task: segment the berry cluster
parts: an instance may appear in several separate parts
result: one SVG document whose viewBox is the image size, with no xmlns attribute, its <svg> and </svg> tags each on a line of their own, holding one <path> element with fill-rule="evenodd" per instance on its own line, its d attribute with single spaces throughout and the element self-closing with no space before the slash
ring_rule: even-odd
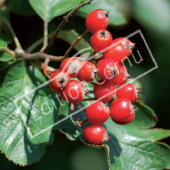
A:
<svg viewBox="0 0 170 170">
<path fill-rule="evenodd" d="M 60 97 L 65 100 L 71 103 L 77 103 L 81 102 L 85 99 L 85 95 L 89 92 L 85 91 L 83 83 L 81 81 L 87 82 L 91 82 L 94 86 L 93 88 L 94 94 L 97 100 L 87 107 L 86 112 L 86 116 L 88 121 L 92 124 L 84 128 L 84 136 L 87 142 L 91 144 L 101 145 L 102 144 L 109 139 L 106 129 L 100 124 L 104 123 L 111 115 L 112 120 L 117 124 L 124 125 L 132 122 L 135 116 L 135 109 L 132 104 L 137 100 L 139 91 L 133 83 L 125 83 L 129 77 L 126 67 L 122 63 L 131 53 L 135 45 L 131 41 L 126 38 L 117 38 L 113 40 L 111 33 L 108 31 L 106 29 L 109 23 L 109 13 L 99 9 L 93 11 L 87 16 L 86 21 L 86 26 L 89 32 L 93 34 L 90 41 L 91 46 L 95 52 L 99 52 L 103 53 L 103 59 L 97 62 L 83 61 L 79 60 L 79 58 L 68 58 L 63 61 L 60 66 L 60 69 L 53 73 L 50 79 L 50 85 L 52 90 L 60 93 Z M 94 81 L 97 74 L 100 78 L 100 80 L 93 83 L 93 79 Z M 112 101 L 110 108 L 107 102 Z M 78 79 L 71 79 L 76 77 Z"/>
</svg>

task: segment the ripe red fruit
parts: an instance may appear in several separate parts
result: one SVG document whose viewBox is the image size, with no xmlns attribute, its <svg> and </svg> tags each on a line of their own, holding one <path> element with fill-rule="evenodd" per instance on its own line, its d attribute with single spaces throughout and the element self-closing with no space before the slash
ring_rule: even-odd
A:
<svg viewBox="0 0 170 170">
<path fill-rule="evenodd" d="M 69 77 L 75 77 L 77 76 L 79 72 L 81 67 L 81 63 L 78 59 L 74 58 L 68 58 L 64 60 L 63 60 L 60 66 L 60 69 L 66 72 L 71 76 Z"/>
<path fill-rule="evenodd" d="M 108 106 L 102 102 L 101 101 L 98 101 L 94 102 L 90 105 L 87 107 L 86 112 L 86 116 L 89 122 L 93 124 L 101 124 L 103 123 L 109 118 L 110 114 L 110 110 Z"/>
<path fill-rule="evenodd" d="M 126 47 L 122 44 L 118 44 L 113 41 L 112 42 L 110 45 L 110 49 L 108 49 L 108 50 L 104 52 L 103 57 L 105 59 L 111 59 L 115 61 L 116 62 L 122 63 L 129 55 L 129 50 L 125 48 Z"/>
<path fill-rule="evenodd" d="M 95 72 L 96 66 L 92 63 L 88 61 L 83 61 L 85 62 L 81 62 L 81 66 L 82 66 L 78 74 L 77 78 L 81 81 L 89 82 L 93 81 L 96 75 Z"/>
<path fill-rule="evenodd" d="M 128 39 L 124 37 L 120 37 L 115 39 L 114 38 L 113 43 L 120 44 L 121 44 L 127 49 L 128 55 L 128 56 L 131 55 L 132 51 L 135 46 L 135 43 L 133 43 Z"/>
<path fill-rule="evenodd" d="M 97 98 L 104 102 L 107 102 L 113 99 L 115 94 L 115 90 L 116 88 L 113 82 L 109 81 L 99 80 L 101 81 L 96 82 L 94 85 L 94 93 L 96 97 Z"/>
<path fill-rule="evenodd" d="M 112 79 L 117 76 L 118 76 L 119 72 L 119 64 L 115 63 L 113 60 L 109 59 L 103 59 L 99 61 L 97 65 L 97 72 L 100 78 L 107 81 Z"/>
<path fill-rule="evenodd" d="M 123 121 L 117 122 L 119 121 L 116 122 L 115 120 L 114 122 L 121 125 L 125 125 L 130 123 L 134 120 L 135 116 L 134 112 L 132 112 L 131 116 L 127 119 Z"/>
<path fill-rule="evenodd" d="M 120 85 L 124 84 L 129 76 L 129 73 L 128 75 L 127 70 L 125 66 L 124 65 L 120 65 L 119 68 L 119 75 L 111 80 L 115 85 Z"/>
<path fill-rule="evenodd" d="M 89 32 L 93 33 L 97 32 L 97 31 L 102 29 L 106 29 L 109 23 L 109 13 L 104 11 L 105 10 L 99 9 L 93 11 L 87 16 L 85 24 L 87 29 L 89 30 Z"/>
<path fill-rule="evenodd" d="M 100 52 L 106 48 L 109 47 L 113 39 L 112 36 L 109 31 L 105 30 L 100 30 L 98 31 L 92 36 L 90 40 L 90 44 L 94 51 L 99 52 Z"/>
<path fill-rule="evenodd" d="M 135 86 L 135 85 L 131 83 L 126 83 L 128 84 L 125 84 L 119 87 L 120 88 L 116 91 L 116 95 L 119 99 L 120 98 L 122 97 L 127 99 L 132 103 L 133 103 L 137 100 L 138 96 L 138 91 Z"/>
<path fill-rule="evenodd" d="M 109 140 L 109 138 L 106 130 L 103 126 L 99 125 L 90 125 L 84 128 L 84 137 L 87 142 L 91 144 L 100 145 L 102 145 L 104 142 Z"/>
<path fill-rule="evenodd" d="M 70 79 L 70 77 L 66 72 L 60 71 L 56 71 L 55 74 L 54 72 L 50 78 L 50 82 L 49 84 L 51 88 L 54 92 L 59 92 L 65 88 L 69 83 Z"/>
<path fill-rule="evenodd" d="M 110 112 L 112 120 L 116 122 L 120 122 L 124 121 L 130 117 L 133 111 L 133 107 L 131 103 L 128 99 L 124 98 L 119 98 L 115 100 L 111 103 L 110 108 Z"/>
<path fill-rule="evenodd" d="M 70 80 L 70 82 L 66 88 L 62 91 L 60 92 L 60 96 L 62 99 L 71 103 L 78 103 L 84 100 L 84 87 L 82 83 L 77 80 Z"/>
</svg>

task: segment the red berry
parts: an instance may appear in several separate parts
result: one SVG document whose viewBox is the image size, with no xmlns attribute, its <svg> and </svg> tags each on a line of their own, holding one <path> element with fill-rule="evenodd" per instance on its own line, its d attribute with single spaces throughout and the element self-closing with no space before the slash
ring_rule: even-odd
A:
<svg viewBox="0 0 170 170">
<path fill-rule="evenodd" d="M 115 100 L 111 103 L 110 108 L 110 112 L 112 120 L 116 122 L 120 122 L 124 121 L 130 117 L 133 111 L 133 107 L 131 103 L 128 99 L 123 98 L 119 98 Z"/>
<path fill-rule="evenodd" d="M 103 59 L 99 61 L 97 65 L 97 72 L 100 78 L 107 81 L 112 79 L 118 75 L 119 73 L 119 69 L 118 71 L 119 64 L 115 63 L 113 60 L 109 59 Z"/>
<path fill-rule="evenodd" d="M 127 50 L 129 55 L 127 56 L 131 55 L 132 51 L 135 46 L 135 44 L 133 43 L 128 39 L 124 37 L 121 37 L 114 39 L 113 42 L 116 43 L 124 45 L 124 46 Z"/>
<path fill-rule="evenodd" d="M 65 72 L 61 71 L 56 71 L 55 74 L 54 72 L 50 78 L 50 83 L 49 83 L 52 90 L 56 92 L 60 92 L 62 90 L 68 85 L 70 80 L 70 76 Z"/>
<path fill-rule="evenodd" d="M 79 72 L 81 67 L 81 63 L 78 59 L 74 58 L 68 58 L 63 61 L 62 62 L 60 66 L 60 69 L 66 72 L 71 76 L 69 77 L 76 77 L 77 76 Z"/>
<path fill-rule="evenodd" d="M 101 80 L 97 82 L 94 84 L 94 93 L 96 97 L 97 98 L 104 102 L 107 102 L 113 99 L 115 94 L 115 90 L 116 88 L 113 82 L 109 81 L 105 81 Z"/>
<path fill-rule="evenodd" d="M 96 66 L 92 63 L 88 61 L 83 61 L 85 62 L 81 62 L 81 66 L 82 66 L 78 74 L 77 78 L 81 81 L 89 82 L 93 81 L 96 75 L 95 72 Z"/>
<path fill-rule="evenodd" d="M 110 45 L 110 49 L 108 49 L 108 50 L 104 52 L 103 57 L 105 59 L 111 59 L 115 61 L 116 62 L 122 63 L 129 55 L 129 51 L 127 50 L 123 44 L 118 44 L 113 41 L 112 42 Z"/>
<path fill-rule="evenodd" d="M 130 123 L 134 120 L 135 116 L 134 112 L 132 112 L 131 116 L 127 119 L 123 121 L 117 122 L 119 121 L 113 121 L 116 123 L 121 125 L 125 125 Z"/>
<path fill-rule="evenodd" d="M 89 31 L 89 32 L 93 33 L 97 32 L 97 31 L 102 29 L 106 29 L 109 23 L 109 19 L 108 12 L 105 12 L 105 11 L 101 9 L 98 9 L 93 11 L 87 16 L 86 20 L 86 24 L 85 22 L 86 27 Z"/>
<path fill-rule="evenodd" d="M 90 41 L 91 47 L 92 47 L 94 51 L 99 52 L 100 52 L 106 48 L 109 47 L 113 39 L 111 33 L 106 30 L 100 30 L 98 31 L 91 37 Z"/>
<path fill-rule="evenodd" d="M 86 111 L 86 115 L 89 122 L 93 124 L 101 124 L 103 123 L 109 118 L 110 114 L 110 110 L 108 106 L 102 102 L 100 101 L 96 101 L 94 102 L 90 105 L 87 107 Z"/>
<path fill-rule="evenodd" d="M 87 142 L 91 144 L 100 145 L 102 145 L 104 142 L 109 140 L 109 138 L 106 130 L 103 126 L 99 125 L 90 125 L 84 128 L 84 137 Z"/>
<path fill-rule="evenodd" d="M 120 85 L 124 84 L 129 76 L 129 73 L 128 75 L 127 70 L 125 66 L 124 65 L 120 65 L 119 68 L 119 75 L 111 80 L 115 85 Z"/>
<path fill-rule="evenodd" d="M 116 95 L 119 99 L 120 98 L 122 97 L 127 99 L 132 103 L 133 103 L 137 100 L 138 96 L 138 91 L 135 86 L 135 85 L 131 83 L 126 83 L 128 84 L 125 84 L 119 87 L 119 88 L 116 93 Z"/>
<path fill-rule="evenodd" d="M 66 88 L 61 92 L 60 91 L 60 96 L 63 100 L 68 101 L 71 103 L 78 103 L 84 100 L 84 87 L 82 83 L 77 80 L 70 80 L 70 82 Z"/>
</svg>

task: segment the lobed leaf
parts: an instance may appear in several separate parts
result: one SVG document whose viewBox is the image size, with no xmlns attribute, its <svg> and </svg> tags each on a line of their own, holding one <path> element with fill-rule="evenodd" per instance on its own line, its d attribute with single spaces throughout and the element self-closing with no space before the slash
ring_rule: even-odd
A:
<svg viewBox="0 0 170 170">
<path fill-rule="evenodd" d="M 26 68 L 24 61 L 20 61 L 14 64 L 8 71 L 0 87 L 0 140 L 0 150 L 5 154 L 8 159 L 13 161 L 15 164 L 24 165 L 30 164 L 39 160 L 45 152 L 45 146 L 53 142 L 52 126 L 56 119 L 56 115 L 59 107 L 59 104 L 56 99 L 53 92 L 50 89 L 50 88 L 42 84 L 46 82 L 46 80 L 42 73 L 37 69 L 32 67 Z M 36 87 L 42 85 L 41 89 Z"/>
</svg>

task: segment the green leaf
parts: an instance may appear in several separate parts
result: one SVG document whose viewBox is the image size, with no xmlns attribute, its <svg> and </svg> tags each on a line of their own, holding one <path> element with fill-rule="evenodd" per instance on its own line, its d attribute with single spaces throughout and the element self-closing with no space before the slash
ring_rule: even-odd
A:
<svg viewBox="0 0 170 170">
<path fill-rule="evenodd" d="M 0 33 L 0 39 L 1 39 L 7 43 L 8 44 L 12 43 L 13 40 L 12 40 L 11 36 L 10 36 L 6 34 Z"/>
<path fill-rule="evenodd" d="M 115 2 L 114 1 L 106 0 L 100 0 L 100 2 L 97 0 L 93 0 L 90 5 L 88 5 L 79 9 L 76 13 L 76 15 L 80 16 L 81 17 L 86 18 L 88 14 L 92 11 L 96 9 L 102 9 L 109 12 L 109 17 L 111 27 L 112 26 L 116 26 L 123 25 L 127 23 L 125 16 L 118 10 Z"/>
<path fill-rule="evenodd" d="M 2 71 L 7 68 L 15 62 L 14 60 L 9 60 L 11 61 L 3 62 L 0 61 L 0 71 Z"/>
<path fill-rule="evenodd" d="M 154 31 L 156 31 L 162 34 L 169 34 L 170 22 L 170 16 L 169 18 L 170 12 L 170 2 L 168 1 L 157 0 L 155 4 L 155 1 L 153 0 L 132 0 L 132 10 L 133 16 L 137 21 L 148 29 L 150 29 Z"/>
<path fill-rule="evenodd" d="M 9 22 L 10 22 L 10 17 L 8 11 L 1 11 L 0 9 L 0 18 L 1 18 L 6 21 Z"/>
<path fill-rule="evenodd" d="M 115 123 L 109 118 L 103 125 L 107 130 L 111 139 L 101 146 L 91 145 L 87 143 L 82 135 L 80 135 L 80 140 L 87 145 L 94 148 L 98 149 L 105 148 L 109 167 L 110 170 L 120 169 L 122 170 L 131 169 L 131 170 L 135 169 L 139 169 L 139 170 L 155 168 L 156 169 L 164 169 L 170 167 L 169 158 L 170 160 L 170 150 L 168 146 L 164 144 L 156 141 L 170 136 L 170 130 L 160 129 L 147 129 L 155 126 L 157 121 L 157 117 L 152 109 L 146 105 L 140 102 L 136 102 L 135 105 L 139 108 L 135 115 L 135 120 L 131 123 L 127 125 L 119 125 Z M 82 133 L 82 130 L 75 126 L 74 122 L 70 120 L 69 126 L 65 125 L 65 133 L 68 134 L 70 139 L 75 138 L 73 135 L 76 129 L 80 131 L 76 134 Z M 77 120 L 85 120 L 85 113 L 81 111 L 75 115 Z M 80 106 L 88 106 L 89 102 L 83 102 Z M 63 114 L 68 115 L 68 110 Z M 70 129 L 74 128 L 74 132 Z M 89 123 L 85 123 L 84 126 L 85 126 Z M 68 131 L 70 130 L 73 132 Z M 62 112 L 63 113 L 64 109 Z"/>
<path fill-rule="evenodd" d="M 61 132 L 65 134 L 66 134 L 67 138 L 71 140 L 75 140 L 80 134 L 80 133 L 77 128 L 76 125 L 76 124 L 73 119 L 72 116 L 70 117 L 61 123 L 56 126 L 55 129 L 57 129 Z M 57 121 L 59 121 L 68 117 L 70 113 L 70 104 L 67 102 L 63 100 L 62 100 L 58 114 L 57 119 Z"/>
<path fill-rule="evenodd" d="M 10 61 L 12 58 L 12 56 L 8 54 L 8 53 L 3 51 L 2 49 L 1 51 L 1 47 L 7 47 L 7 43 L 1 39 L 0 40 L 0 61 L 7 62 L 5 61 Z"/>
<path fill-rule="evenodd" d="M 46 21 L 50 22 L 53 18 L 61 15 L 69 11 L 75 7 L 78 6 L 81 1 L 82 0 L 64 0 L 66 1 L 60 0 L 55 0 L 51 1 L 47 0 L 29 0 L 29 1 L 34 9 L 41 18 L 45 21 Z"/>
<path fill-rule="evenodd" d="M 7 6 L 8 10 L 9 10 L 15 13 L 16 14 L 22 15 L 26 15 L 35 14 L 34 10 L 33 10 L 28 1 L 29 0 L 8 0 L 7 2 Z"/>
<path fill-rule="evenodd" d="M 53 135 L 51 131 L 53 123 L 55 123 L 56 117 L 57 111 L 58 113 L 59 104 L 54 96 L 55 95 L 48 86 L 42 85 L 46 80 L 43 74 L 37 69 L 32 67 L 26 68 L 24 61 L 20 61 L 14 64 L 8 71 L 0 87 L 1 94 L 0 95 L 0 148 L 1 152 L 5 154 L 8 159 L 11 160 L 16 164 L 22 165 L 26 165 L 30 164 L 39 160 L 45 152 L 45 146 L 52 143 L 53 139 Z M 40 85 L 43 86 L 40 88 L 36 88 Z"/>
</svg>

